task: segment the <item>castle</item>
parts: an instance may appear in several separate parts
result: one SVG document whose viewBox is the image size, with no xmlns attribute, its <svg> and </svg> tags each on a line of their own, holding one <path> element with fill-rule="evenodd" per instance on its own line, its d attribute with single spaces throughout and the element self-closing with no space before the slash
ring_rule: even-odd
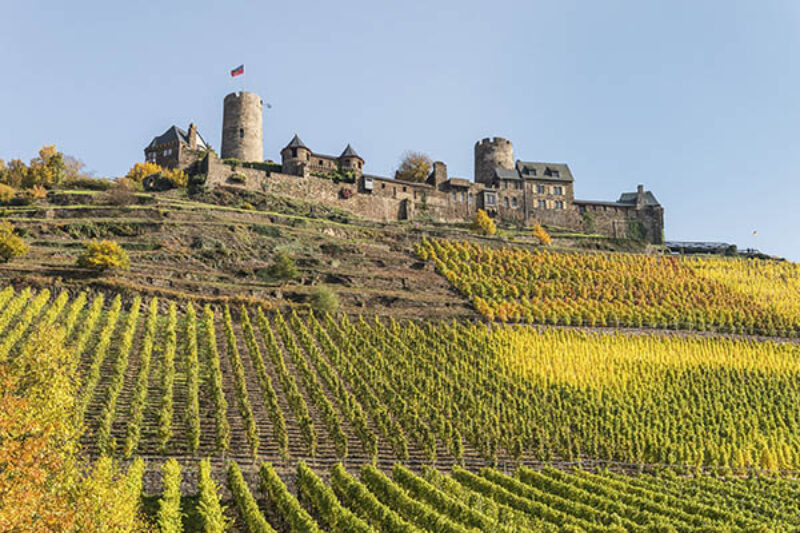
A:
<svg viewBox="0 0 800 533">
<path fill-rule="evenodd" d="M 165 167 L 188 169 L 194 174 L 205 175 L 205 187 L 227 187 L 283 194 L 345 209 L 372 220 L 409 220 L 421 218 L 444 222 L 461 222 L 472 219 L 479 208 L 500 220 L 530 226 L 536 223 L 617 238 L 634 238 L 658 244 L 663 242 L 663 209 L 653 194 L 639 185 L 636 191 L 622 193 L 617 201 L 593 201 L 574 199 L 574 177 L 567 164 L 515 160 L 511 141 L 498 137 L 481 139 L 474 146 L 474 180 L 449 176 L 445 163 L 436 160 L 425 182 L 411 182 L 364 173 L 365 160 L 348 144 L 338 157 L 312 151 L 296 134 L 281 151 L 281 164 L 263 161 L 263 102 L 257 95 L 247 92 L 230 93 L 224 98 L 221 160 L 213 153 L 192 124 L 187 133 L 174 125 L 144 148 L 146 159 Z"/>
</svg>

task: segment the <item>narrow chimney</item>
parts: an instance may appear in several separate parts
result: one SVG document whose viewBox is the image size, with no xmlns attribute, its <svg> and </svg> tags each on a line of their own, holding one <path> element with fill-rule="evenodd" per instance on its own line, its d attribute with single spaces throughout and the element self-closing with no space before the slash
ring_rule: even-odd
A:
<svg viewBox="0 0 800 533">
<path fill-rule="evenodd" d="M 641 183 L 637 186 L 636 203 L 636 209 L 643 209 L 645 206 L 645 198 L 644 187 Z"/>
<path fill-rule="evenodd" d="M 197 149 L 197 127 L 192 123 L 190 123 L 188 131 L 189 147 L 190 149 L 195 150 Z"/>
</svg>

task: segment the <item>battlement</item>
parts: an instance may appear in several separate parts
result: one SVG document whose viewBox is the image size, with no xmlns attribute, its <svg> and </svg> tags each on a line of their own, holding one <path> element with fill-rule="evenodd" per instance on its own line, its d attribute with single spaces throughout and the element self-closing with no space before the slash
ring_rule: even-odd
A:
<svg viewBox="0 0 800 533">
<path fill-rule="evenodd" d="M 249 98 L 254 97 L 261 101 L 260 97 L 256 94 L 251 92 L 243 91 L 238 91 L 227 94 L 224 99 L 226 101 L 234 99 L 238 100 L 244 97 Z"/>
<path fill-rule="evenodd" d="M 511 145 L 511 141 L 501 137 L 494 137 L 490 138 L 488 137 L 476 142 L 476 147 L 481 146 L 494 146 L 507 145 Z"/>
</svg>

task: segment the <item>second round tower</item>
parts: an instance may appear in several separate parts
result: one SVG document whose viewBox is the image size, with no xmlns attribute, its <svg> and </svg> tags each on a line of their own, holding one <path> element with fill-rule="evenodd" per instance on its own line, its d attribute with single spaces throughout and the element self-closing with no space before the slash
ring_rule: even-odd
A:
<svg viewBox="0 0 800 533">
<path fill-rule="evenodd" d="M 263 162 L 263 101 L 257 94 L 246 92 L 229 93 L 224 100 L 221 152 L 222 159 L 233 158 L 249 162 Z"/>
<path fill-rule="evenodd" d="M 474 178 L 475 182 L 491 185 L 494 180 L 494 168 L 513 169 L 514 167 L 513 145 L 510 141 L 501 137 L 496 137 L 492 138 L 485 138 L 475 143 L 474 152 L 475 157 L 474 170 Z"/>
</svg>

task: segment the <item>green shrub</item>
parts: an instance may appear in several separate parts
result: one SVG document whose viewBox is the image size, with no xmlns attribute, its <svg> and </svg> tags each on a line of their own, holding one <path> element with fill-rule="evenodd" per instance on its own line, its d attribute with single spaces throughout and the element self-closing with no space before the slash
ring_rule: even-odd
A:
<svg viewBox="0 0 800 533">
<path fill-rule="evenodd" d="M 333 289 L 321 285 L 315 287 L 311 292 L 309 296 L 309 303 L 314 311 L 324 314 L 324 313 L 335 314 L 338 310 L 340 306 L 340 302 L 338 296 Z"/>
<path fill-rule="evenodd" d="M 78 267 L 88 268 L 101 271 L 112 268 L 127 270 L 130 266 L 130 261 L 127 253 L 117 242 L 109 240 L 103 240 L 101 241 L 93 240 L 84 244 L 85 249 L 78 258 L 77 263 Z"/>
<path fill-rule="evenodd" d="M 294 260 L 288 253 L 281 251 L 276 254 L 272 265 L 266 268 L 259 270 L 258 275 L 263 281 L 287 281 L 292 280 L 298 277 L 298 271 Z"/>
<path fill-rule="evenodd" d="M 14 227 L 11 223 L 7 221 L 0 222 L 0 263 L 4 263 L 9 261 L 13 258 L 25 255 L 29 249 L 22 238 L 15 234 Z"/>
</svg>

